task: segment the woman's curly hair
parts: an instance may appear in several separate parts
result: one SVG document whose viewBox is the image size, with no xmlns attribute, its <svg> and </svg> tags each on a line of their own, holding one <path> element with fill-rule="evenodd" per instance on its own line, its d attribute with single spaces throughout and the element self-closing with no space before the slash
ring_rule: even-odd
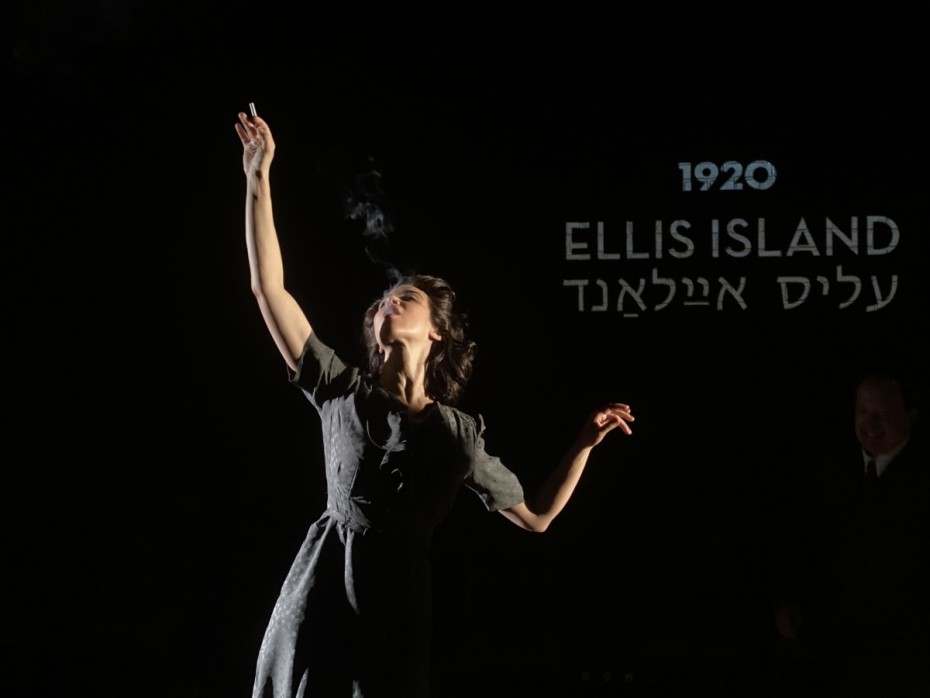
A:
<svg viewBox="0 0 930 698">
<path fill-rule="evenodd" d="M 466 338 L 467 322 L 465 315 L 454 311 L 456 295 L 449 283 L 438 277 L 426 275 L 411 275 L 399 281 L 397 285 L 412 285 L 426 294 L 429 298 L 432 322 L 442 339 L 433 343 L 427 361 L 425 384 L 426 394 L 433 399 L 452 406 L 458 402 L 472 374 L 476 347 L 476 343 Z M 374 331 L 374 318 L 381 302 L 379 298 L 368 307 L 363 320 L 363 340 L 368 357 L 369 371 L 372 377 L 377 378 L 382 371 L 384 358 L 379 351 Z"/>
</svg>

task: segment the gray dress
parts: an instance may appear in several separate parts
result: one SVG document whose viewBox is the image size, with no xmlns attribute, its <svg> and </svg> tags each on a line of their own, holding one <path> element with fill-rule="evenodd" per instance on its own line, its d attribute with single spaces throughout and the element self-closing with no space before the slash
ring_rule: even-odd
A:
<svg viewBox="0 0 930 698">
<path fill-rule="evenodd" d="M 284 582 L 263 639 L 257 663 L 252 698 L 317 698 L 328 696 L 379 698 L 384 696 L 427 697 L 431 616 L 429 545 L 435 528 L 449 512 L 462 484 L 474 491 L 492 512 L 523 502 L 523 490 L 516 476 L 484 449 L 483 424 L 455 408 L 435 403 L 422 421 L 412 425 L 403 415 L 401 405 L 357 369 L 344 364 L 314 333 L 309 337 L 292 380 L 320 413 L 327 482 L 327 509 L 311 526 Z"/>
</svg>

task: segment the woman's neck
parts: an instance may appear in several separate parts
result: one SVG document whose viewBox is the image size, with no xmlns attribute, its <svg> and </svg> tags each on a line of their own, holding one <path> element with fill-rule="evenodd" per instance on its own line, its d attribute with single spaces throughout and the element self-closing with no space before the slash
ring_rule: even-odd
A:
<svg viewBox="0 0 930 698">
<path fill-rule="evenodd" d="M 425 384 L 426 369 L 425 356 L 419 361 L 401 346 L 387 349 L 383 367 L 378 380 L 379 385 L 407 408 L 408 415 L 414 416 L 418 414 L 434 402 L 426 393 Z"/>
</svg>

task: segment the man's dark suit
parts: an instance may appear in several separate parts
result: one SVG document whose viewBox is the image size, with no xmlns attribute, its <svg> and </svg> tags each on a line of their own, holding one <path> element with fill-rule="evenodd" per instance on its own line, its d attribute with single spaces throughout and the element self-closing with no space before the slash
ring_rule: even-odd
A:
<svg viewBox="0 0 930 698">
<path fill-rule="evenodd" d="M 925 687 L 930 668 L 930 459 L 922 441 L 915 434 L 873 485 L 867 481 L 861 448 L 853 441 L 846 452 L 821 454 L 805 467 L 794 504 L 798 525 L 794 530 L 794 591 L 801 610 L 802 636 L 816 664 L 825 695 L 899 695 L 919 695 L 911 692 L 896 692 L 898 687 Z"/>
</svg>

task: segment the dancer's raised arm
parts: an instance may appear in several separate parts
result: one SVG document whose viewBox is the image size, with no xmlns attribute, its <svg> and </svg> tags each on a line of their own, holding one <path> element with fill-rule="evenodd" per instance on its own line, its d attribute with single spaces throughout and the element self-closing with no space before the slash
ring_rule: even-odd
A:
<svg viewBox="0 0 930 698">
<path fill-rule="evenodd" d="M 239 122 L 235 126 L 243 146 L 243 165 L 247 186 L 245 210 L 245 223 L 246 241 L 251 277 L 251 287 L 269 331 L 288 366 L 294 369 L 312 329 L 303 311 L 285 287 L 282 257 L 274 223 L 269 174 L 275 148 L 273 137 L 267 123 L 260 117 L 239 112 Z"/>
</svg>

